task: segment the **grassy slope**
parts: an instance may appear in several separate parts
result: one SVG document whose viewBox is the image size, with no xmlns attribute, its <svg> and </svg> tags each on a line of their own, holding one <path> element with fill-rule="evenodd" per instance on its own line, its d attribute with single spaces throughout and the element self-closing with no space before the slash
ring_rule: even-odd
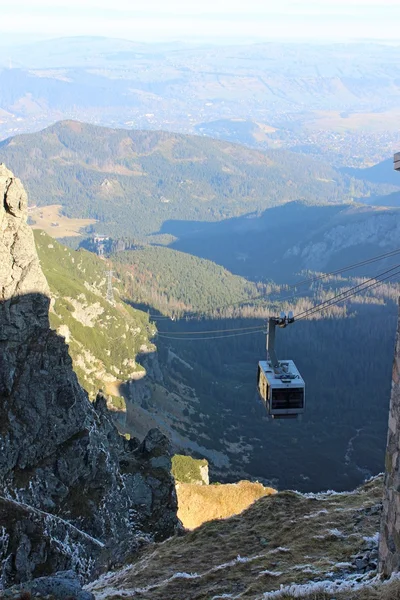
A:
<svg viewBox="0 0 400 600">
<path fill-rule="evenodd" d="M 68 216 L 100 219 L 97 228 L 114 236 L 123 235 L 143 236 L 157 231 L 166 220 L 190 220 L 211 221 L 223 219 L 303 197 L 312 202 L 341 202 L 349 198 L 349 180 L 331 167 L 313 159 L 281 150 L 275 150 L 264 153 L 210 138 L 151 131 L 114 130 L 65 120 L 37 133 L 17 136 L 0 143 L 0 160 L 6 163 L 25 184 L 33 205 L 62 204 Z"/>
<path fill-rule="evenodd" d="M 105 300 L 106 291 L 105 262 L 94 255 L 85 251 L 75 252 L 59 244 L 43 232 L 35 231 L 35 241 L 42 268 L 49 284 L 54 300 L 50 314 L 51 325 L 67 338 L 75 370 L 81 383 L 93 398 L 100 387 L 104 388 L 115 380 L 124 380 L 142 373 L 144 369 L 134 361 L 142 346 L 153 349 L 148 337 L 154 333 L 154 327 L 149 324 L 148 316 L 144 313 L 134 309 L 120 300 L 118 292 L 118 282 L 114 283 L 116 303 L 114 307 Z"/>
<path fill-rule="evenodd" d="M 290 492 L 284 492 L 260 499 L 242 514 L 225 520 L 208 523 L 182 537 L 175 537 L 162 544 L 144 550 L 131 567 L 95 582 L 89 587 L 101 597 L 119 597 L 127 595 L 155 600 L 167 598 L 199 600 L 224 597 L 251 600 L 268 598 L 268 592 L 281 591 L 274 597 L 283 600 L 297 597 L 319 600 L 355 600 L 361 596 L 348 590 L 344 593 L 323 593 L 329 584 L 335 588 L 337 582 L 347 585 L 364 576 L 354 565 L 354 557 L 376 547 L 376 536 L 379 526 L 382 480 L 378 477 L 354 492 L 337 495 L 324 494 L 309 498 Z M 292 584 L 304 585 L 319 581 L 320 588 L 296 595 L 296 588 L 289 589 Z M 360 597 L 364 599 L 378 597 L 370 590 L 371 594 Z M 372 570 L 365 579 L 375 574 Z"/>
<path fill-rule="evenodd" d="M 224 519 L 239 514 L 246 509 L 255 501 L 262 497 L 275 493 L 274 488 L 266 487 L 258 482 L 241 481 L 231 484 L 227 484 L 201 485 L 193 483 L 179 483 L 176 487 L 179 508 L 178 512 L 178 516 L 186 529 L 193 529 L 201 525 L 206 522 L 217 519 Z"/>
</svg>

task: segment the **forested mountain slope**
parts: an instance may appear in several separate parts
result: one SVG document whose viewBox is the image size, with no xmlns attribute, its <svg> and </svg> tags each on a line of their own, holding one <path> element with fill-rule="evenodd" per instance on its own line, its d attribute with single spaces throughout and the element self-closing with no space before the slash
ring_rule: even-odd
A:
<svg viewBox="0 0 400 600">
<path fill-rule="evenodd" d="M 129 296 L 137 303 L 142 303 L 168 314 L 184 314 L 192 312 L 225 314 L 228 309 L 253 298 L 267 295 L 275 287 L 272 285 L 256 284 L 236 275 L 211 261 L 161 246 L 146 246 L 133 250 L 116 253 L 110 256 L 118 273 L 123 280 Z"/>
<path fill-rule="evenodd" d="M 175 450 L 191 452 L 208 458 L 221 468 L 230 462 L 222 449 L 215 449 L 213 444 L 205 446 L 198 429 L 205 429 L 201 407 L 194 388 L 184 384 L 175 372 L 177 365 L 185 365 L 185 361 L 171 351 L 163 355 L 164 362 L 161 369 L 156 346 L 151 341 L 156 332 L 156 325 L 149 320 L 148 314 L 134 308 L 126 301 L 129 294 L 122 277 L 116 276 L 113 280 L 114 304 L 106 300 L 107 281 L 106 272 L 113 265 L 84 250 L 74 251 L 60 244 L 43 232 L 35 230 L 35 241 L 42 268 L 49 283 L 52 296 L 50 320 L 52 326 L 58 333 L 66 338 L 74 367 L 80 382 L 93 400 L 98 390 L 102 388 L 108 399 L 108 407 L 113 412 L 119 431 L 143 438 L 150 428 L 159 427 L 171 440 Z M 241 279 L 231 275 L 232 282 Z"/>
<path fill-rule="evenodd" d="M 343 203 L 355 192 L 358 197 L 370 191 L 373 184 L 362 182 L 351 183 L 349 178 L 322 162 L 283 150 L 271 150 L 265 153 L 229 143 L 208 138 L 153 131 L 114 130 L 72 121 L 62 121 L 38 133 L 22 135 L 6 140 L 0 144 L 0 160 L 8 164 L 24 182 L 28 190 L 31 204 L 45 205 L 61 204 L 65 213 L 69 216 L 99 219 L 96 230 L 115 236 L 130 235 L 141 237 L 157 232 L 165 221 L 175 219 L 186 221 L 216 221 L 302 198 L 312 203 Z M 393 192 L 393 186 L 380 186 L 381 193 Z"/>
</svg>

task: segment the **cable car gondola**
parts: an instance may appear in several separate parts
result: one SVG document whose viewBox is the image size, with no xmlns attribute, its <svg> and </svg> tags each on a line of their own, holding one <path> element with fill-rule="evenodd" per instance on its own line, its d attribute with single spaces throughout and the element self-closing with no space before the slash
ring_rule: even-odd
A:
<svg viewBox="0 0 400 600">
<path fill-rule="evenodd" d="M 293 314 L 285 315 L 283 312 L 279 318 L 271 317 L 268 321 L 268 328 L 267 345 L 268 355 L 267 360 L 258 362 L 258 374 L 257 385 L 259 394 L 267 409 L 268 414 L 273 418 L 296 418 L 304 412 L 305 408 L 305 383 L 300 374 L 297 368 L 292 360 L 284 360 L 278 361 L 275 351 L 275 333 L 276 325 L 283 328 L 289 324 L 294 322 Z"/>
</svg>

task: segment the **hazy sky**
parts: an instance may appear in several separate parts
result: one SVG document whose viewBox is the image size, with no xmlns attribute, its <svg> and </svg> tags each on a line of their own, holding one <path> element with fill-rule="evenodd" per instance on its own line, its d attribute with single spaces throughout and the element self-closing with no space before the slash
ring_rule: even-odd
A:
<svg viewBox="0 0 400 600">
<path fill-rule="evenodd" d="M 145 41 L 185 40 L 196 39 L 221 40 L 278 39 L 327 40 L 360 39 L 400 40 L 400 0 L 197 0 L 56 0 L 0 0 L 1 9 L 0 34 L 45 37 L 52 37 L 76 35 L 99 35 Z"/>
</svg>

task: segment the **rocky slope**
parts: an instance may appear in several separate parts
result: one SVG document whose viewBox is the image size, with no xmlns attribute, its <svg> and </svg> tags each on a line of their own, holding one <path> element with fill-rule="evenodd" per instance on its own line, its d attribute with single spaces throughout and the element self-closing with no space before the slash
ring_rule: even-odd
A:
<svg viewBox="0 0 400 600">
<path fill-rule="evenodd" d="M 391 401 L 390 399 L 388 430 L 385 464 L 386 469 L 380 542 L 380 568 L 386 576 L 400 569 L 400 544 L 399 525 L 400 503 L 400 475 L 399 471 L 400 419 L 400 319 L 397 330 L 392 376 Z"/>
<path fill-rule="evenodd" d="M 0 482 L 0 574 L 2 586 L 71 567 L 86 577 L 101 565 L 121 561 L 127 553 L 133 554 L 146 540 L 166 538 L 173 533 L 177 524 L 175 491 L 170 471 L 169 442 L 158 430 L 150 431 L 141 445 L 136 439 L 127 440 L 119 435 L 108 414 L 104 399 L 100 394 L 94 404 L 89 403 L 87 394 L 78 383 L 64 338 L 49 327 L 49 288 L 40 267 L 31 231 L 27 224 L 27 198 L 21 183 L 1 164 L 0 169 Z"/>
</svg>

